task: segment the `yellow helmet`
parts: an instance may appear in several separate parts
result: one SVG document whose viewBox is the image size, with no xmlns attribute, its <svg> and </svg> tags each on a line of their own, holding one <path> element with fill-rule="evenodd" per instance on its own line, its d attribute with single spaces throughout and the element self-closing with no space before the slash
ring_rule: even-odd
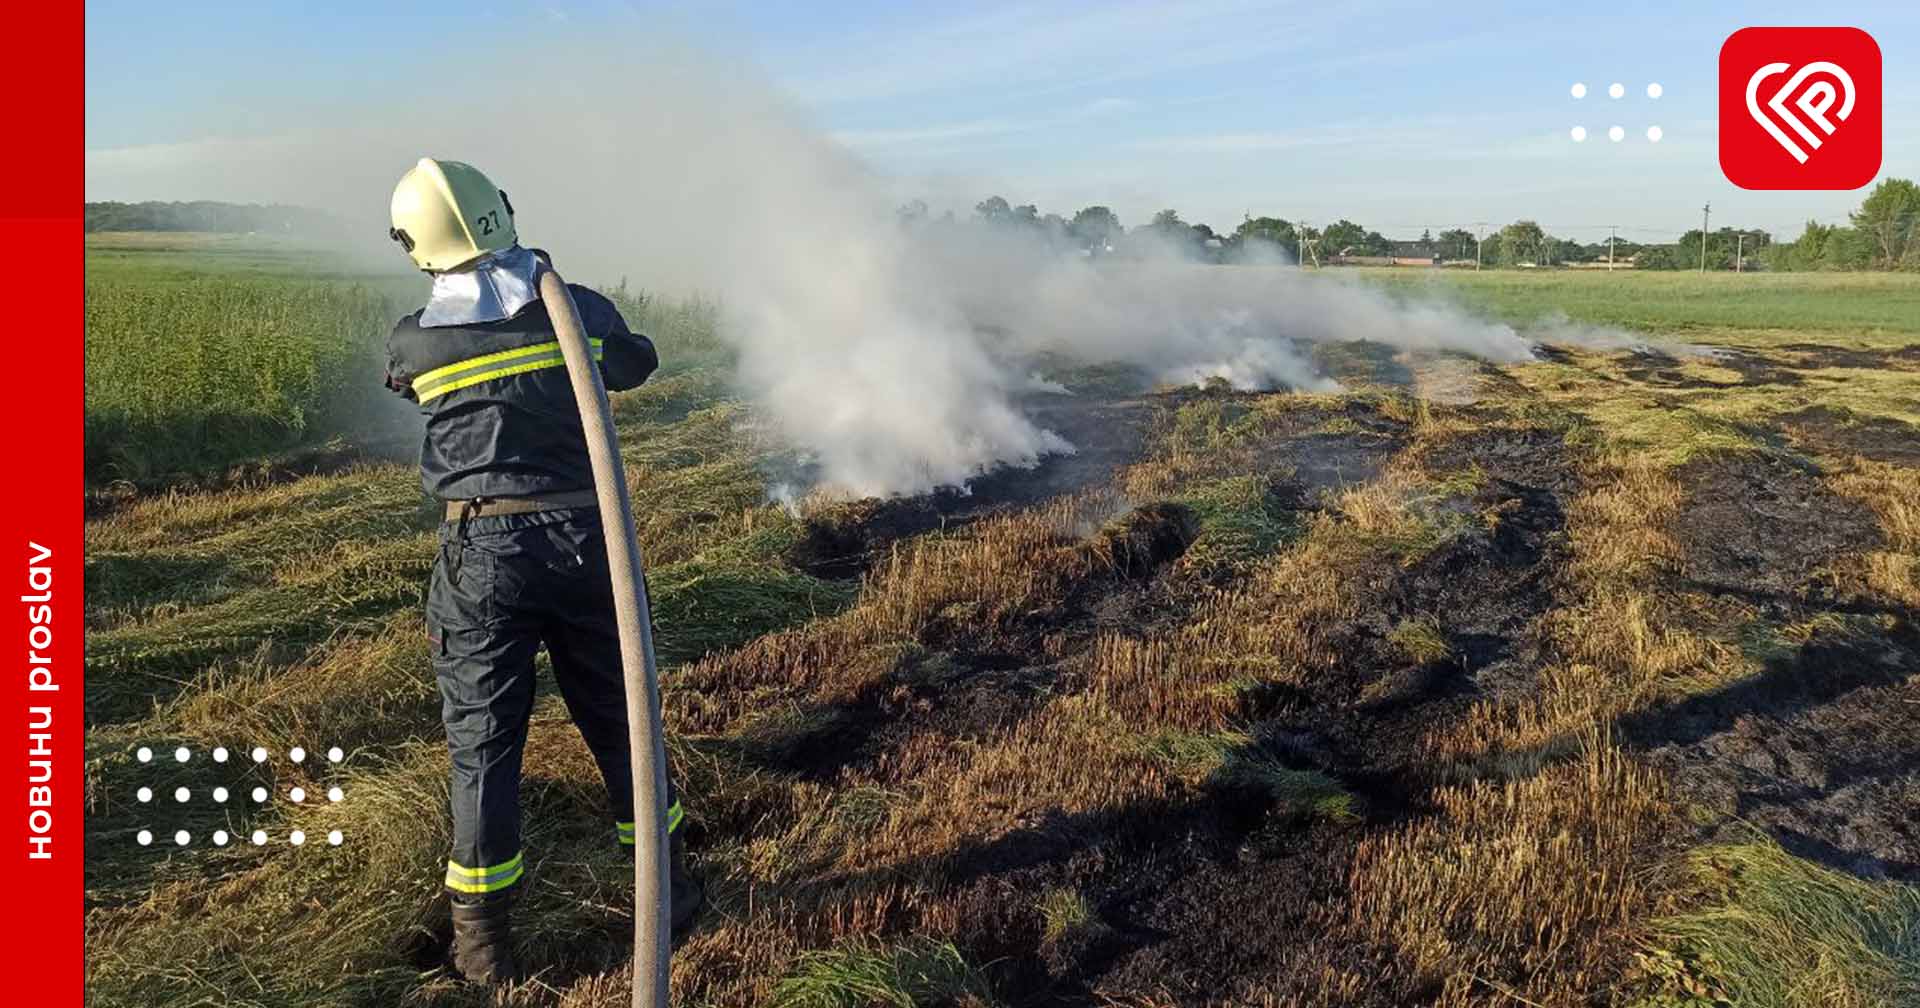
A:
<svg viewBox="0 0 1920 1008">
<path fill-rule="evenodd" d="M 423 158 L 398 182 L 392 197 L 390 237 L 400 243 L 420 269 L 436 273 L 459 268 L 489 252 L 507 248 L 517 241 L 512 208 L 507 196 L 477 169 L 463 162 Z"/>
</svg>

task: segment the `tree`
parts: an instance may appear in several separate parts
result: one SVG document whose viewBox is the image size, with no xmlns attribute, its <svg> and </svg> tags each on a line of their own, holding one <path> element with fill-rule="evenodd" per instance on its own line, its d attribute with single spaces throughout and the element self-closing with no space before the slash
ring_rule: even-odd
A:
<svg viewBox="0 0 1920 1008">
<path fill-rule="evenodd" d="M 1086 207 L 1077 212 L 1066 228 L 1079 247 L 1096 256 L 1110 250 L 1112 241 L 1124 232 L 1119 218 L 1107 206 L 1096 205 Z"/>
<path fill-rule="evenodd" d="M 1156 213 L 1149 224 L 1134 230 L 1133 235 L 1139 240 L 1132 243 L 1132 252 L 1149 256 L 1161 256 L 1169 253 L 1189 258 L 1199 257 L 1202 252 L 1204 238 L 1197 228 L 1180 219 L 1178 213 L 1170 208 Z"/>
<path fill-rule="evenodd" d="M 1773 244 L 1766 249 L 1763 259 L 1769 269 L 1781 271 L 1813 270 L 1820 268 L 1822 253 L 1828 238 L 1836 228 L 1808 219 L 1800 237 L 1792 242 Z"/>
<path fill-rule="evenodd" d="M 1637 268 L 1656 270 L 1675 270 L 1683 268 L 1682 257 L 1674 245 L 1649 245 L 1643 247 L 1637 254 L 1635 262 Z"/>
<path fill-rule="evenodd" d="M 1477 239 L 1471 232 L 1463 229 L 1449 229 L 1441 232 L 1435 240 L 1436 249 L 1443 259 L 1452 259 L 1463 260 L 1473 258 Z"/>
<path fill-rule="evenodd" d="M 1322 235 L 1324 250 L 1329 254 L 1383 255 L 1387 250 L 1386 240 L 1377 232 L 1372 232 L 1349 220 L 1343 218 L 1326 227 Z"/>
<path fill-rule="evenodd" d="M 1235 229 L 1229 240 L 1237 246 L 1253 241 L 1269 242 L 1279 246 L 1291 254 L 1297 252 L 1298 235 L 1295 226 L 1287 220 L 1268 217 L 1249 217 Z"/>
<path fill-rule="evenodd" d="M 1857 228 L 1834 227 L 1827 237 L 1821 252 L 1821 269 L 1859 270 L 1874 268 L 1874 242 L 1868 234 Z"/>
<path fill-rule="evenodd" d="M 1498 243 L 1500 260 L 1509 265 L 1540 262 L 1542 255 L 1542 246 L 1546 236 L 1539 224 L 1530 220 L 1520 220 L 1506 226 L 1500 231 Z"/>
<path fill-rule="evenodd" d="M 1852 224 L 1866 239 L 1870 248 L 1872 266 L 1889 269 L 1905 264 L 1920 263 L 1920 244 L 1916 244 L 1916 228 L 1920 223 L 1920 186 L 1907 179 L 1887 178 L 1880 182 L 1851 216 Z"/>
<path fill-rule="evenodd" d="M 1588 248 L 1573 240 L 1561 238 L 1553 238 L 1548 240 L 1549 247 L 1548 260 L 1554 263 L 1590 262 L 1594 257 Z M 1605 258 L 1603 250 L 1599 258 Z"/>
<path fill-rule="evenodd" d="M 84 229 L 89 232 L 135 230 L 152 231 L 257 232 L 293 233 L 314 236 L 330 236 L 348 231 L 348 224 L 322 211 L 293 206 L 241 204 L 197 201 L 193 202 L 144 202 L 140 203 L 94 202 L 84 204 Z"/>
<path fill-rule="evenodd" d="M 1011 216 L 1011 209 L 1007 200 L 997 195 L 991 197 L 976 204 L 975 211 L 980 218 L 990 223 L 1002 223 Z"/>
<path fill-rule="evenodd" d="M 1051 247 L 1064 248 L 1070 243 L 1067 221 L 1057 213 L 1049 213 L 1040 219 L 1037 226 Z"/>
<path fill-rule="evenodd" d="M 1705 253 L 1706 268 L 1710 270 L 1731 270 L 1735 268 L 1737 254 L 1751 264 L 1757 260 L 1764 262 L 1763 251 L 1771 241 L 1771 235 L 1765 230 L 1724 227 L 1707 236 Z M 1693 229 L 1682 235 L 1676 244 L 1676 268 L 1699 268 L 1701 261 L 1701 230 Z"/>
</svg>

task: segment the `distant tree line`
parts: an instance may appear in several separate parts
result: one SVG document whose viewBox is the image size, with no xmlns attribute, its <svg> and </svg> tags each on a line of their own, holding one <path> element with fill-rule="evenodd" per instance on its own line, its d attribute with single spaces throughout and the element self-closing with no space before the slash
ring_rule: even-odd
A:
<svg viewBox="0 0 1920 1008">
<path fill-rule="evenodd" d="M 1110 207 L 1088 206 L 1069 217 L 1041 212 L 1034 204 L 1014 205 L 997 194 L 977 204 L 969 220 L 949 212 L 934 219 L 925 202 L 917 200 L 899 209 L 902 224 L 913 228 L 979 226 L 1027 233 L 1058 249 L 1093 257 L 1134 258 L 1172 253 L 1201 262 L 1239 262 L 1263 253 L 1322 262 L 1393 257 L 1479 263 L 1485 266 L 1538 267 L 1629 261 L 1641 269 L 1699 269 L 1702 261 L 1702 230 L 1691 229 L 1671 243 L 1643 243 L 1622 239 L 1584 243 L 1550 234 L 1537 221 L 1520 220 L 1480 236 L 1463 228 L 1424 233 L 1416 240 L 1392 240 L 1345 217 L 1318 228 L 1280 218 L 1248 215 L 1232 232 L 1219 232 L 1204 223 L 1188 223 L 1173 209 L 1159 210 L 1148 223 L 1126 229 Z M 1920 186 L 1905 179 L 1887 179 L 1878 184 L 1850 217 L 1851 227 L 1810 222 L 1798 240 L 1780 244 L 1764 229 L 1721 228 L 1705 236 L 1706 269 L 1835 270 L 1920 269 Z"/>
<path fill-rule="evenodd" d="M 85 204 L 84 227 L 87 232 L 136 231 L 185 231 L 232 233 L 265 232 L 302 235 L 333 234 L 342 228 L 337 218 L 315 209 L 284 205 L 237 204 L 211 201 L 175 202 L 148 201 L 135 203 L 109 202 L 89 202 Z"/>
</svg>

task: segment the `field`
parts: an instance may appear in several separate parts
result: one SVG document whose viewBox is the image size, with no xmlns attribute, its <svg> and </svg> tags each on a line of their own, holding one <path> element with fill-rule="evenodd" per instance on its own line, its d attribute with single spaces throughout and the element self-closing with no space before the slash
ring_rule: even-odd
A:
<svg viewBox="0 0 1920 1008">
<path fill-rule="evenodd" d="M 376 272 L 313 248 L 249 236 L 118 233 L 88 236 L 86 293 L 86 473 L 90 487 L 157 485 L 317 442 L 340 433 L 365 435 L 395 415 L 379 382 L 382 362 L 377 339 L 426 285 L 403 270 Z"/>
<path fill-rule="evenodd" d="M 1034 470 L 984 477 L 971 493 L 783 508 L 767 502 L 761 464 L 780 452 L 731 392 L 711 306 L 618 295 L 630 319 L 660 342 L 664 372 L 615 402 L 656 605 L 671 753 L 714 906 L 674 958 L 680 1005 L 974 1005 L 1901 1006 L 1920 1000 L 1920 276 L 1381 273 L 1333 276 L 1518 320 L 1564 315 L 1648 334 L 1640 349 L 1544 348 L 1538 362 L 1503 367 L 1361 343 L 1311 348 L 1349 391 L 1316 396 L 1196 390 L 1120 393 L 1096 376 L 1033 408 L 1085 451 Z M 101 415 L 155 425 L 101 428 L 121 459 L 88 492 L 89 985 L 99 1006 L 625 1005 L 631 876 L 610 838 L 592 763 L 549 688 L 536 709 L 524 785 L 529 873 L 516 924 L 533 981 L 492 999 L 444 975 L 445 749 L 419 615 L 436 521 L 409 464 L 370 454 L 329 417 L 203 452 L 148 446 L 204 442 L 221 388 L 267 372 L 306 418 L 333 400 L 296 391 L 379 380 L 356 370 L 405 292 L 349 273 L 136 240 L 90 251 L 88 377 L 135 373 L 140 392 L 101 389 Z M 242 377 L 210 369 L 190 396 L 161 394 L 175 363 L 139 370 L 154 298 L 174 298 L 174 361 L 232 339 L 265 354 Z M 253 786 L 344 789 L 340 803 L 243 800 Z M 271 758 L 211 763 L 213 745 Z M 291 828 L 344 843 L 288 845 Z M 346 759 L 289 761 L 293 745 Z"/>
</svg>

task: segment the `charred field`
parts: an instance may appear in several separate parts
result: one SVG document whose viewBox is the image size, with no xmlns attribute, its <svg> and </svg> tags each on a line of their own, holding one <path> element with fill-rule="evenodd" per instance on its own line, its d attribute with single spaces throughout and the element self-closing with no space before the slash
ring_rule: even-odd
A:
<svg viewBox="0 0 1920 1008">
<path fill-rule="evenodd" d="M 1336 395 L 1124 388 L 1097 375 L 1032 409 L 1082 451 L 976 480 L 969 493 L 780 507 L 765 498 L 769 445 L 690 316 L 651 304 L 668 371 L 616 403 L 656 602 L 670 748 L 712 908 L 674 958 L 677 1002 L 704 1005 L 1901 1005 L 1920 997 L 1920 360 L 1900 327 L 1776 330 L 1674 316 L 1644 327 L 1719 354 L 1549 346 L 1535 362 L 1503 366 L 1364 343 L 1309 348 L 1346 389 Z M 516 922 L 524 959 L 541 972 L 516 990 L 485 996 L 442 972 L 445 751 L 418 612 L 434 534 L 410 467 L 346 451 L 95 500 L 88 528 L 89 944 L 94 1002 L 109 1005 L 625 1005 L 629 864 L 612 846 L 593 764 L 544 680 L 526 761 L 527 881 Z M 140 788 L 340 788 L 340 803 L 141 802 Z M 140 830 L 271 834 L 271 843 L 137 847 Z M 135 749 L 268 749 L 266 762 L 138 762 Z M 294 745 L 345 751 L 340 764 L 286 759 Z M 347 842 L 294 848 L 278 838 L 295 828 Z"/>
</svg>

